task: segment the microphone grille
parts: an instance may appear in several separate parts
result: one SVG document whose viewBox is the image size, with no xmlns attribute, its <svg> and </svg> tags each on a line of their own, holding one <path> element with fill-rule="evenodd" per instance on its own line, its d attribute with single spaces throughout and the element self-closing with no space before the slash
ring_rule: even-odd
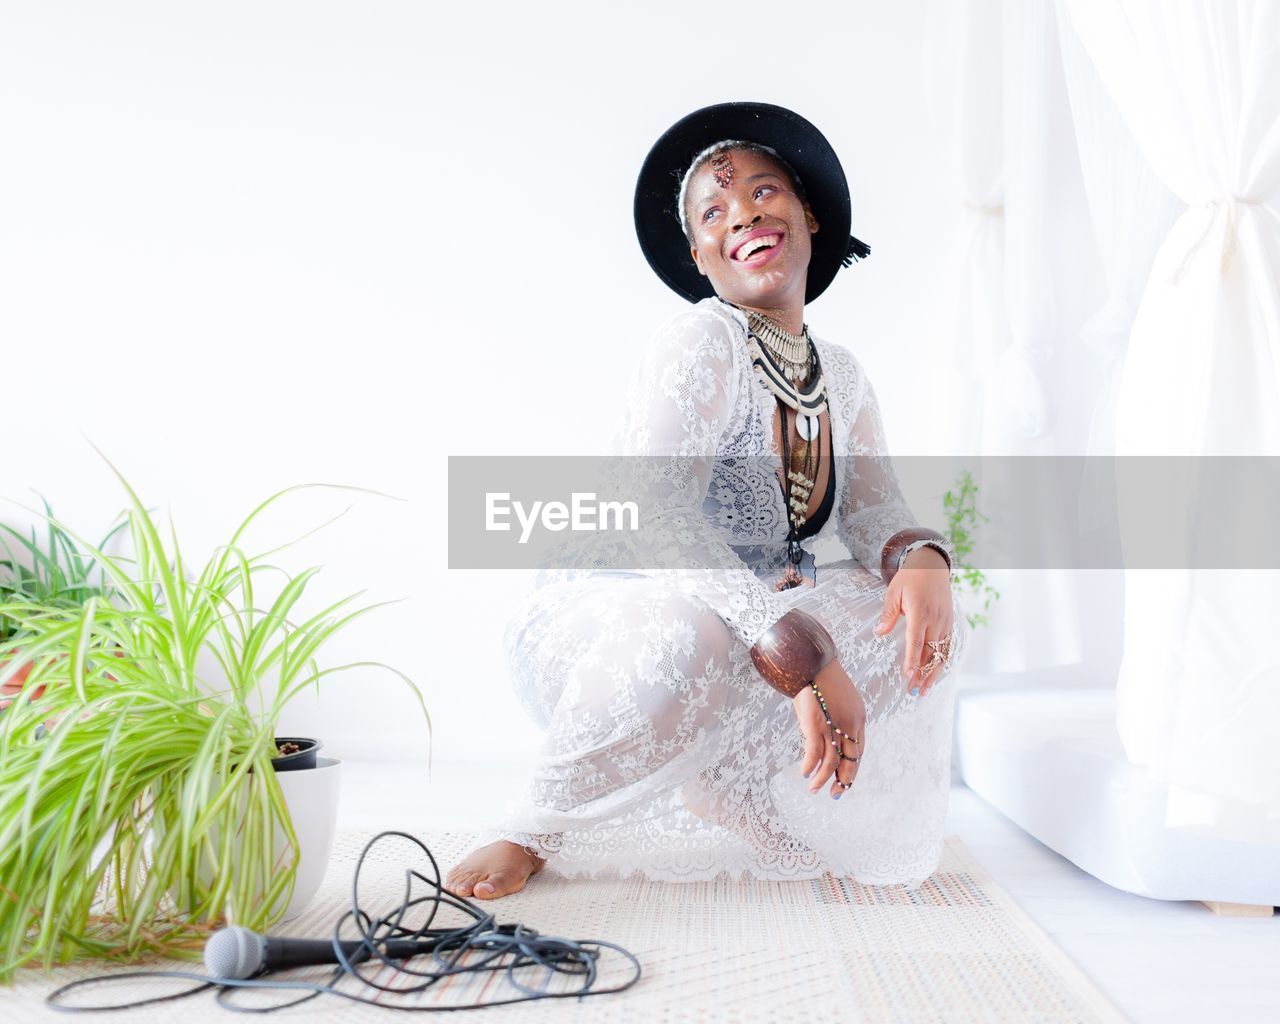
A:
<svg viewBox="0 0 1280 1024">
<path fill-rule="evenodd" d="M 206 942 L 203 959 L 206 971 L 211 978 L 246 979 L 255 975 L 262 966 L 265 953 L 264 939 L 256 933 L 244 927 L 233 926 L 216 931 Z"/>
</svg>

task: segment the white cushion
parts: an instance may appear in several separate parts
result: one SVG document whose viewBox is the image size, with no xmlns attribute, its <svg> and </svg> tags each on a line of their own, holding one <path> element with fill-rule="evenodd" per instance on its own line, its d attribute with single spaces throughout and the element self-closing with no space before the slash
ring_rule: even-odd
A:
<svg viewBox="0 0 1280 1024">
<path fill-rule="evenodd" d="M 956 717 L 957 762 L 964 782 L 1025 831 L 1100 880 L 1125 891 L 1160 899 L 1219 901 L 1272 906 L 1280 904 L 1280 847 L 1231 841 L 1203 830 L 1165 827 L 1166 788 L 1126 759 L 1115 725 L 1115 690 L 1079 687 L 959 693 Z"/>
</svg>

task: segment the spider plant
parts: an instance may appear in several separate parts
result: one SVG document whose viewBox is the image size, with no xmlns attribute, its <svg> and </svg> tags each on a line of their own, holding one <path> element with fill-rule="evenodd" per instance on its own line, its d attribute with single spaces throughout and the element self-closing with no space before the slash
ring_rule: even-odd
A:
<svg viewBox="0 0 1280 1024">
<path fill-rule="evenodd" d="M 103 579 L 95 558 L 80 547 L 73 536 L 59 526 L 46 499 L 38 495 L 43 506 L 44 538 L 42 542 L 34 525 L 28 535 L 5 523 L 0 523 L 0 604 L 22 599 L 48 606 L 79 607 L 91 597 L 104 595 L 109 588 Z M 17 622 L 0 613 L 0 643 L 11 639 L 18 630 Z M 96 547 L 102 550 L 126 524 L 123 520 L 114 526 Z"/>
<path fill-rule="evenodd" d="M 210 930 L 232 922 L 261 931 L 280 917 L 293 889 L 298 844 L 272 765 L 276 724 L 283 709 L 297 693 L 340 671 L 375 668 L 389 671 L 409 685 L 431 726 L 422 694 L 406 675 L 374 661 L 320 668 L 316 656 L 342 629 L 378 605 L 355 606 L 356 593 L 303 618 L 296 614 L 317 567 L 290 577 L 269 561 L 280 548 L 250 556 L 242 547 L 245 532 L 263 511 L 297 488 L 282 490 L 257 506 L 196 573 L 189 573 L 171 524 L 167 540 L 128 482 L 112 467 L 128 495 L 127 525 L 134 557 L 126 559 L 78 541 L 99 565 L 111 588 L 76 605 L 46 604 L 15 595 L 0 606 L 23 634 L 0 645 L 0 661 L 19 644 L 32 666 L 30 684 L 0 718 L 0 981 L 24 964 L 65 962 L 84 955 L 129 960 L 148 954 L 196 955 Z"/>
<path fill-rule="evenodd" d="M 42 545 L 34 526 L 28 536 L 8 524 L 0 523 L 0 605 L 17 602 L 75 609 L 92 597 L 103 596 L 111 590 L 93 557 L 83 550 L 72 536 L 58 526 L 47 499 L 38 495 L 44 508 L 45 540 Z M 6 707 L 26 683 L 32 664 L 18 652 L 7 657 L 0 656 L 0 712 Z M 22 635 L 19 623 L 0 611 L 0 644 Z M 124 525 L 123 521 L 114 526 L 97 547 L 103 549 Z"/>
</svg>

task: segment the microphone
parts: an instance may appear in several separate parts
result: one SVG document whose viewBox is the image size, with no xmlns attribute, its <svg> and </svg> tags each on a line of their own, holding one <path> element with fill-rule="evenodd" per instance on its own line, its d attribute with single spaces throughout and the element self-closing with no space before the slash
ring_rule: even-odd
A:
<svg viewBox="0 0 1280 1024">
<path fill-rule="evenodd" d="M 332 941 L 326 940 L 263 936 L 244 927 L 233 926 L 217 930 L 207 941 L 203 957 L 206 970 L 211 979 L 241 980 L 251 978 L 264 969 L 272 970 L 311 965 L 340 963 Z M 394 939 L 381 943 L 381 952 L 390 959 L 405 960 L 422 953 L 431 952 L 436 944 L 434 940 Z M 356 963 L 368 959 L 370 952 L 363 940 L 345 940 L 338 944 L 349 963 Z"/>
</svg>

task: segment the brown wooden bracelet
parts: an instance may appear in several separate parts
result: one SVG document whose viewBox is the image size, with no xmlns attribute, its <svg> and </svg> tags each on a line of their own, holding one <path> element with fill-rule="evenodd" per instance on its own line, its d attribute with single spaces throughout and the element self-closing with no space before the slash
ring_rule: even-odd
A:
<svg viewBox="0 0 1280 1024">
<path fill-rule="evenodd" d="M 905 549 L 911 544 L 920 540 L 936 540 L 944 549 L 948 547 L 946 537 L 937 531 L 921 527 L 903 529 L 892 536 L 886 543 L 883 549 L 880 569 L 882 582 L 887 586 L 898 570 L 900 560 Z M 949 566 L 951 561 L 950 556 L 945 556 Z"/>
<path fill-rule="evenodd" d="M 752 647 L 750 652 L 756 668 L 769 684 L 784 695 L 793 698 L 817 676 L 820 670 L 836 658 L 835 643 L 826 628 L 813 616 L 799 609 L 791 609 L 764 632 Z"/>
</svg>

